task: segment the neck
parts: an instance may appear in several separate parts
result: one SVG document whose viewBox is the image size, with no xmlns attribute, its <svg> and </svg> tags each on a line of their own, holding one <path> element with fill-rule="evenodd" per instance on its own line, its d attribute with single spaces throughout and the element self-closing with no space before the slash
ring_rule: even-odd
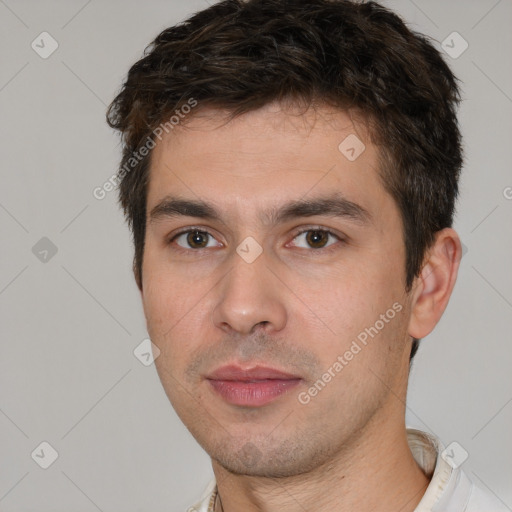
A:
<svg viewBox="0 0 512 512">
<path fill-rule="evenodd" d="M 302 512 L 307 509 L 320 512 L 336 510 L 343 511 L 373 512 L 377 510 L 384 512 L 413 512 L 428 486 L 429 481 L 415 461 L 408 445 L 405 427 L 403 423 L 396 429 L 374 421 L 341 453 L 309 472 L 279 479 L 233 474 L 214 461 L 212 463 L 223 512 L 235 512 L 241 510 L 248 512 Z"/>
</svg>

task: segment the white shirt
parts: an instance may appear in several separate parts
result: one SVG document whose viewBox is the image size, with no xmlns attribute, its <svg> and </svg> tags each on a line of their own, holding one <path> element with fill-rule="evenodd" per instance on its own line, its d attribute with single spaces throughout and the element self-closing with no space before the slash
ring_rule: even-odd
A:
<svg viewBox="0 0 512 512">
<path fill-rule="evenodd" d="M 423 497 L 414 512 L 510 512 L 509 508 L 492 495 L 485 492 L 471 481 L 461 468 L 454 463 L 450 463 L 448 456 L 442 457 L 443 447 L 438 439 L 425 432 L 407 428 L 408 443 L 414 458 L 427 476 L 432 478 Z M 212 479 L 206 488 L 200 501 L 188 508 L 186 512 L 212 512 L 217 492 L 215 479 Z"/>
</svg>

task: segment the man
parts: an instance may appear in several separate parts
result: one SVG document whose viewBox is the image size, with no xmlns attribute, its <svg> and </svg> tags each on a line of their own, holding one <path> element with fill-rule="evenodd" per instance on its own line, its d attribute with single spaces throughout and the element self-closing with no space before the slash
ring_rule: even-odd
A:
<svg viewBox="0 0 512 512">
<path fill-rule="evenodd" d="M 462 157 L 456 109 L 460 97 L 456 79 L 429 40 L 409 30 L 395 14 L 373 2 L 363 4 L 349 1 L 225 0 L 198 13 L 185 22 L 162 32 L 130 70 L 124 86 L 109 108 L 108 122 L 123 134 L 124 149 L 119 174 L 121 203 L 134 234 L 134 269 L 152 342 L 161 351 L 155 363 L 166 393 L 181 420 L 211 457 L 215 478 L 192 511 L 443 511 L 501 511 L 505 507 L 476 487 L 463 472 L 441 456 L 442 448 L 432 435 L 405 428 L 405 405 L 409 368 L 420 339 L 430 333 L 444 312 L 455 283 L 461 254 L 461 243 L 452 223 Z"/>
</svg>

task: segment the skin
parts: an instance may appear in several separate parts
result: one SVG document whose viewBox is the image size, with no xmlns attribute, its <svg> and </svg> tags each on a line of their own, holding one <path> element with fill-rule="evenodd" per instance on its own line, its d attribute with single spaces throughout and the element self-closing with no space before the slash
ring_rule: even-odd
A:
<svg viewBox="0 0 512 512">
<path fill-rule="evenodd" d="M 386 192 L 378 174 L 378 149 L 347 113 L 320 106 L 305 112 L 273 103 L 227 122 L 220 110 L 198 110 L 186 123 L 168 134 L 153 150 L 147 204 L 148 213 L 141 294 L 149 335 L 161 352 L 155 363 L 163 386 L 180 419 L 210 456 L 224 511 L 302 511 L 307 510 L 414 511 L 429 482 L 416 464 L 408 447 L 404 420 L 411 337 L 423 338 L 433 329 L 445 309 L 457 275 L 462 246 L 454 229 L 440 231 L 409 294 L 405 292 L 405 250 L 400 213 L 392 197 Z M 264 407 L 233 406 L 217 395 L 205 377 L 213 370 L 229 363 L 251 367 L 257 364 L 277 368 L 302 377 L 300 385 Z M 337 192 L 369 212 L 369 222 L 357 222 L 350 218 L 321 215 L 294 218 L 275 224 L 261 218 L 264 211 L 279 208 L 289 201 L 327 196 Z M 350 347 L 352 342 L 397 302 L 403 307 L 307 405 L 299 402 L 298 394 L 308 390 Z M 185 199 L 206 201 L 218 210 L 221 220 L 182 216 L 150 218 L 149 213 L 168 195 Z M 349 134 L 355 134 L 367 147 L 352 163 L 337 148 Z M 264 251 L 250 264 L 235 251 L 246 237 L 253 237 Z M 186 235 L 174 237 L 183 228 L 206 230 L 206 247 L 189 246 Z M 324 247 L 312 246 L 303 229 L 332 231 L 333 235 L 319 234 Z"/>
</svg>

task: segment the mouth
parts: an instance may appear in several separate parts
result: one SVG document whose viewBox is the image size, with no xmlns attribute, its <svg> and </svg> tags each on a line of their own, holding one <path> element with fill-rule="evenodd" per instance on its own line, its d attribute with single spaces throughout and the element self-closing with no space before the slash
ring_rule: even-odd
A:
<svg viewBox="0 0 512 512">
<path fill-rule="evenodd" d="M 259 366 L 245 369 L 235 365 L 228 365 L 220 368 L 209 374 L 206 378 L 215 393 L 228 403 L 239 406 L 254 407 L 262 406 L 275 400 L 296 386 L 302 381 L 301 377 L 274 368 Z"/>
</svg>

